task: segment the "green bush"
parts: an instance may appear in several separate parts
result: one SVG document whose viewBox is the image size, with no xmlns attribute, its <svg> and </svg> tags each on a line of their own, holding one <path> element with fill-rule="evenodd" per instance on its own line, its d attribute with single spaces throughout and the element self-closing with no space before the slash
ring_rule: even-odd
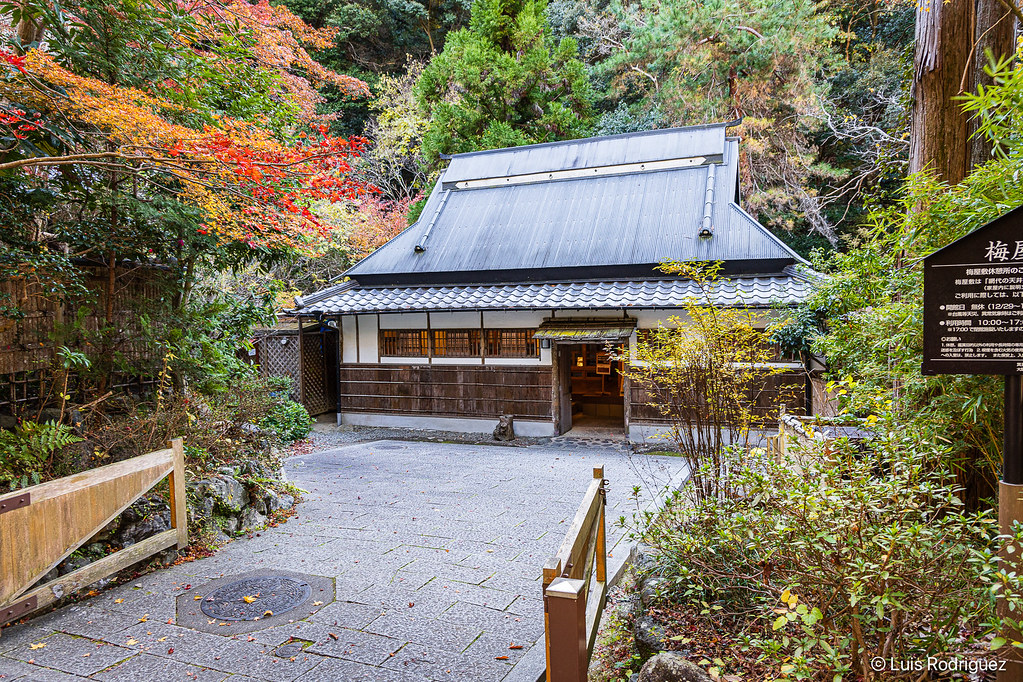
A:
<svg viewBox="0 0 1023 682">
<path fill-rule="evenodd" d="M 49 473 L 55 453 L 65 447 L 83 440 L 74 435 L 70 427 L 51 421 L 44 423 L 25 421 L 12 431 L 0 431 L 0 485 L 13 489 L 39 483 L 44 474 Z"/>
<path fill-rule="evenodd" d="M 875 679 L 869 663 L 875 657 L 899 661 L 975 656 L 1020 645 L 994 637 L 1002 627 L 995 612 L 995 594 L 1006 591 L 1018 619 L 1019 578 L 1002 570 L 995 558 L 1000 545 L 996 519 L 990 511 L 966 512 L 953 473 L 947 466 L 947 446 L 883 419 L 874 426 L 881 433 L 865 452 L 841 442 L 783 458 L 757 450 L 746 453 L 730 450 L 720 496 L 706 497 L 678 494 L 648 530 L 647 539 L 661 551 L 660 567 L 672 602 L 698 606 L 708 620 L 730 617 L 745 651 L 725 666 L 740 667 L 743 656 L 771 666 L 780 677 L 816 680 Z M 897 671 L 888 671 L 881 679 L 903 679 Z"/>
<path fill-rule="evenodd" d="M 284 399 L 259 421 L 258 425 L 262 428 L 272 431 L 284 442 L 291 443 L 306 437 L 311 432 L 313 420 L 303 405 L 289 399 Z"/>
</svg>

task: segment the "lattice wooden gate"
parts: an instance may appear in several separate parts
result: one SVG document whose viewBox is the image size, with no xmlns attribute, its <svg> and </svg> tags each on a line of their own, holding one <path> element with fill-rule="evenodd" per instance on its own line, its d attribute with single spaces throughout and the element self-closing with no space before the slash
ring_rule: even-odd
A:
<svg viewBox="0 0 1023 682">
<path fill-rule="evenodd" d="M 336 410 L 338 335 L 336 330 L 316 322 L 303 321 L 301 327 L 296 322 L 280 324 L 277 328 L 262 330 L 256 338 L 257 359 L 262 376 L 287 376 L 293 379 L 292 399 L 302 403 L 313 416 Z"/>
</svg>

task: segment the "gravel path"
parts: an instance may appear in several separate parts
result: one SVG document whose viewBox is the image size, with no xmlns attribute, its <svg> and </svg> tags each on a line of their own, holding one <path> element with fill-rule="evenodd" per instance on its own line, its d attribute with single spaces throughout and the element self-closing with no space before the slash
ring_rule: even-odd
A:
<svg viewBox="0 0 1023 682">
<path fill-rule="evenodd" d="M 554 553 L 592 475 L 591 467 L 603 465 L 610 484 L 607 515 L 610 522 L 636 508 L 632 485 L 643 485 L 641 503 L 670 478 L 676 486 L 683 476 L 681 459 L 636 455 L 609 448 L 561 448 L 551 444 L 515 447 L 384 440 L 319 450 L 350 438 L 364 440 L 367 431 L 334 431 L 313 437 L 316 451 L 290 458 L 285 473 L 307 492 L 296 517 L 283 525 L 231 543 L 213 557 L 161 570 L 82 602 L 4 630 L 0 643 L 0 680 L 99 680 L 275 682 L 465 680 L 475 682 L 526 680 L 533 682 L 543 668 L 541 566 Z M 239 625 L 195 616 L 213 588 L 252 572 L 285 571 L 292 576 L 310 575 L 316 590 L 301 608 Z M 623 530 L 608 524 L 608 546 L 620 558 L 628 549 Z M 274 655 L 280 646 L 290 644 L 285 658 Z"/>
</svg>

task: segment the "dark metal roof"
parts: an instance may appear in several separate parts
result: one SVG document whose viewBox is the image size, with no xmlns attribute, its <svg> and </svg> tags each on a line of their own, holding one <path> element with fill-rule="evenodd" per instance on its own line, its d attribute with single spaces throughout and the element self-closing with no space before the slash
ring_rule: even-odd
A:
<svg viewBox="0 0 1023 682">
<path fill-rule="evenodd" d="M 329 315 L 426 311 L 496 310 L 617 309 L 627 308 L 640 309 L 678 308 L 688 300 L 706 301 L 694 281 L 681 279 L 587 282 L 563 282 L 532 284 L 385 287 L 377 286 L 360 286 L 350 281 L 301 300 L 300 315 L 324 314 Z M 711 289 L 710 302 L 719 306 L 746 307 L 778 307 L 798 304 L 809 296 L 812 286 L 806 277 L 793 271 L 780 276 L 742 277 L 717 281 Z"/>
<path fill-rule="evenodd" d="M 444 175 L 445 183 L 472 179 L 489 178 L 569 169 L 608 166 L 696 156 L 711 157 L 720 156 L 723 152 L 727 124 L 714 124 L 680 129 L 666 129 L 594 138 L 590 138 L 454 155 Z"/>
<path fill-rule="evenodd" d="M 725 137 L 725 124 L 588 139 L 454 156 L 429 198 L 418 222 L 345 273 L 364 284 L 470 283 L 598 277 L 566 273 L 571 269 L 603 269 L 603 278 L 654 275 L 651 268 L 666 260 L 718 260 L 730 263 L 734 272 L 757 273 L 778 272 L 787 264 L 801 262 L 801 258 L 736 205 L 738 176 L 738 140 Z M 594 176 L 537 181 L 530 173 L 575 171 L 594 168 Z M 510 176 L 510 184 L 456 189 L 452 183 Z M 669 165 L 647 170 L 616 165 L 659 161 Z M 714 236 L 700 237 L 701 229 L 709 225 Z M 692 158 L 691 165 L 674 163 L 680 158 Z"/>
</svg>

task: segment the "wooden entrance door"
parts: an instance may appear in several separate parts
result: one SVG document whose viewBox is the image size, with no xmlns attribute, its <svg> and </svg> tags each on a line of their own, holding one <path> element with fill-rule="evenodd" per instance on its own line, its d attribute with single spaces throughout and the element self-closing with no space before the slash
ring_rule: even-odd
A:
<svg viewBox="0 0 1023 682">
<path fill-rule="evenodd" d="M 559 434 L 564 434 L 572 428 L 572 417 L 573 411 L 571 381 L 571 370 L 572 354 L 568 345 L 554 344 L 554 353 L 558 376 L 558 391 L 556 408 L 559 416 L 558 429 Z"/>
</svg>

